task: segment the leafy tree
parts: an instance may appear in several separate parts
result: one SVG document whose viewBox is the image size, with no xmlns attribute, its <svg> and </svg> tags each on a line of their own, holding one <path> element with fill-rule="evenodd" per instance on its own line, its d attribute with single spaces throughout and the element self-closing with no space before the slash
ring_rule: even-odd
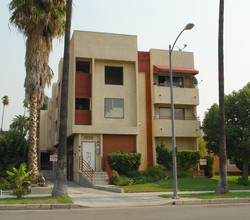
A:
<svg viewBox="0 0 250 220">
<path fill-rule="evenodd" d="M 10 130 L 18 131 L 18 132 L 22 133 L 25 138 L 26 136 L 26 135 L 29 129 L 29 121 L 27 117 L 25 116 L 20 115 L 16 115 L 14 119 L 13 119 L 11 124 L 10 126 Z"/>
<path fill-rule="evenodd" d="M 198 139 L 198 144 L 199 150 L 201 154 L 201 157 L 203 157 L 207 155 L 206 143 L 204 139 L 201 137 L 199 138 Z"/>
<path fill-rule="evenodd" d="M 243 164 L 243 169 L 242 178 L 248 180 L 248 164 L 250 161 L 250 83 L 249 83 L 238 92 L 234 92 L 226 97 L 226 106 L 227 106 L 226 110 L 227 124 L 228 144 L 231 152 L 230 156 L 237 160 L 241 160 Z"/>
<path fill-rule="evenodd" d="M 67 0 L 66 15 L 65 37 L 64 50 L 63 74 L 62 79 L 61 99 L 60 114 L 59 140 L 58 151 L 58 158 L 56 176 L 56 181 L 52 191 L 52 197 L 61 197 L 67 195 L 67 129 L 68 107 L 68 85 L 69 67 L 70 53 L 69 55 L 70 40 L 71 26 L 72 4 L 72 0 Z"/>
<path fill-rule="evenodd" d="M 9 9 L 11 13 L 10 22 L 12 24 L 26 37 L 26 55 L 25 59 L 26 75 L 24 87 L 25 89 L 26 98 L 30 103 L 30 112 L 29 123 L 30 127 L 29 132 L 29 143 L 28 166 L 28 170 L 34 170 L 34 175 L 38 176 L 37 147 L 37 109 L 38 105 L 42 105 L 44 98 L 44 90 L 45 86 L 50 84 L 53 73 L 49 66 L 49 56 L 52 49 L 52 42 L 54 38 L 59 38 L 64 35 L 65 25 L 66 4 L 66 0 L 12 0 L 9 5 Z"/>
<path fill-rule="evenodd" d="M 219 155 L 219 107 L 217 104 L 213 104 L 207 112 L 205 112 L 205 116 L 202 125 L 202 129 L 204 133 L 204 137 L 203 137 L 207 144 L 206 146 L 208 151 L 208 153 L 213 153 L 217 155 Z"/>
<path fill-rule="evenodd" d="M 233 158 L 239 160 L 243 163 L 243 179 L 248 179 L 248 164 L 250 161 L 250 111 L 250 83 L 249 83 L 238 92 L 234 92 L 231 94 L 225 97 L 225 105 L 226 127 L 226 134 L 227 148 L 228 158 Z M 204 134 L 204 139 L 207 143 L 207 147 L 208 151 L 213 153 L 217 155 L 219 154 L 219 137 L 218 133 L 219 129 L 219 112 L 218 105 L 214 104 L 205 114 L 202 127 Z"/>
<path fill-rule="evenodd" d="M 1 131 L 3 128 L 3 121 L 4 117 L 5 105 L 6 107 L 9 103 L 9 99 L 8 96 L 4 96 L 2 97 L 3 109 L 2 118 L 1 127 Z"/>
<path fill-rule="evenodd" d="M 0 138 L 0 164 L 2 167 L 2 169 L 6 169 L 11 165 L 18 167 L 23 163 L 27 163 L 28 143 L 28 142 L 24 137 L 22 133 L 12 130 L 14 131 L 7 131 L 5 135 Z"/>
</svg>

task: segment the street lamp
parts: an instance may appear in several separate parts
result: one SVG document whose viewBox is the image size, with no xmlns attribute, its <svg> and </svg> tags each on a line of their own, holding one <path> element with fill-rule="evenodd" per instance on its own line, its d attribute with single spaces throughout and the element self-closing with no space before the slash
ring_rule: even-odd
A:
<svg viewBox="0 0 250 220">
<path fill-rule="evenodd" d="M 183 30 L 179 34 L 174 42 L 173 46 L 169 45 L 169 57 L 170 75 L 170 84 L 171 102 L 171 113 L 172 131 L 172 145 L 173 163 L 173 176 L 174 188 L 174 192 L 173 199 L 178 199 L 177 184 L 177 170 L 176 153 L 177 152 L 176 147 L 175 133 L 174 124 L 174 110 L 173 91 L 173 85 L 172 66 L 172 57 L 171 59 L 172 52 L 177 41 L 181 34 L 186 30 L 191 30 L 194 26 L 194 24 L 190 23 L 188 23 Z"/>
</svg>

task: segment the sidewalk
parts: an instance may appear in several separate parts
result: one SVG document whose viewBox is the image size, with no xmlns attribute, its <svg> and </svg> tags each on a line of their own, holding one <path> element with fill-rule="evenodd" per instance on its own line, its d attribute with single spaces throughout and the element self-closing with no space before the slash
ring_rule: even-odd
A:
<svg viewBox="0 0 250 220">
<path fill-rule="evenodd" d="M 218 204 L 241 203 L 250 203 L 250 198 L 226 199 L 207 199 L 185 198 L 175 199 L 169 198 L 167 199 L 159 197 L 159 195 L 168 194 L 172 194 L 172 192 L 162 192 L 140 193 L 117 193 L 91 188 L 82 187 L 75 183 L 69 180 L 68 185 L 68 193 L 74 204 L 50 204 L 14 205 L 0 205 L 0 210 L 28 210 L 55 209 L 68 209 L 91 208 L 132 207 L 151 206 L 178 205 L 195 205 Z M 198 192 L 179 192 L 179 194 L 184 193 L 199 193 L 212 192 L 210 191 L 206 191 Z M 42 195 L 28 195 L 31 196 L 50 196 L 50 194 L 46 194 Z M 7 197 L 13 197 L 11 196 L 0 196 L 0 198 Z"/>
</svg>

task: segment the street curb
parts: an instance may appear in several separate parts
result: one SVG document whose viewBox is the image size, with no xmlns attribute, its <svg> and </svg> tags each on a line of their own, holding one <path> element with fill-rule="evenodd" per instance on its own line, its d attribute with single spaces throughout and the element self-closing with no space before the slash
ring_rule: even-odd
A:
<svg viewBox="0 0 250 220">
<path fill-rule="evenodd" d="M 80 205 L 72 204 L 2 204 L 4 205 L 0 205 L 0 211 L 7 210 L 47 210 L 64 209 L 77 209 L 88 208 L 90 207 Z"/>
<path fill-rule="evenodd" d="M 124 193 L 124 189 L 122 188 L 116 188 L 108 187 L 100 185 L 95 185 L 93 186 L 92 187 L 92 188 L 100 190 L 102 190 L 110 192 L 120 193 Z"/>
<path fill-rule="evenodd" d="M 13 205 L 6 204 L 0 205 L 0 211 L 9 210 L 48 210 L 69 209 L 73 209 L 94 208 L 108 208 L 129 207 L 133 207 L 137 206 L 138 207 L 159 206 L 168 206 L 195 205 L 204 205 L 225 204 L 235 204 L 246 203 L 250 203 L 250 198 L 232 198 L 228 199 L 188 199 L 183 200 L 181 199 L 169 200 L 164 203 L 163 201 L 149 204 L 143 202 L 134 204 L 136 203 L 131 202 L 131 204 L 123 204 L 120 206 L 95 206 L 89 206 L 77 204 L 11 204 Z"/>
<path fill-rule="evenodd" d="M 250 203 L 250 198 L 230 198 L 228 199 L 204 199 L 186 200 L 180 200 L 178 199 L 173 201 L 167 204 L 172 205 L 200 205 L 217 204 L 229 204 L 246 203 Z"/>
</svg>

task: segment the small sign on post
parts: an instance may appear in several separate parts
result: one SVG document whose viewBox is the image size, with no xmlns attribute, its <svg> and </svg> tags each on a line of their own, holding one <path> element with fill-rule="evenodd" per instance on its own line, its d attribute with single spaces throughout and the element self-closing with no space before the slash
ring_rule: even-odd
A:
<svg viewBox="0 0 250 220">
<path fill-rule="evenodd" d="M 57 162 L 58 160 L 58 155 L 50 155 L 50 162 Z"/>
<path fill-rule="evenodd" d="M 200 159 L 200 165 L 207 165 L 207 159 Z"/>
</svg>

